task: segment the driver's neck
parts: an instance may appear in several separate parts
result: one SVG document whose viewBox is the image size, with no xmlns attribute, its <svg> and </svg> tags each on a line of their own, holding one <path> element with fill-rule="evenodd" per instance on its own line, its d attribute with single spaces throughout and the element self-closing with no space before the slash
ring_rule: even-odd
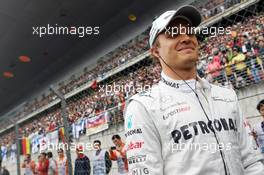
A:
<svg viewBox="0 0 264 175">
<path fill-rule="evenodd" d="M 165 74 L 166 75 L 172 79 L 177 80 L 185 80 L 196 79 L 197 73 L 195 66 L 193 69 L 189 70 L 176 70 L 175 72 L 168 68 L 162 69 L 162 70 Z"/>
</svg>

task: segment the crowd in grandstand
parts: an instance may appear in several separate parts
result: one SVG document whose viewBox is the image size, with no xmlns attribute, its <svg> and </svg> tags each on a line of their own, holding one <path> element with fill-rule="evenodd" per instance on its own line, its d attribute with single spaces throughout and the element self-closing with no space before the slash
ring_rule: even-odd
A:
<svg viewBox="0 0 264 175">
<path fill-rule="evenodd" d="M 248 17 L 243 21 L 230 26 L 231 31 L 231 35 L 220 35 L 216 37 L 207 37 L 202 41 L 200 49 L 200 61 L 197 66 L 199 75 L 206 78 L 211 82 L 225 85 L 230 84 L 235 88 L 239 88 L 248 84 L 251 82 L 255 83 L 264 80 L 264 73 L 263 69 L 264 57 L 264 15 L 260 14 L 256 16 Z M 70 124 L 74 123 L 81 119 L 98 114 L 108 109 L 110 113 L 109 123 L 119 117 L 122 121 L 122 112 L 127 98 L 136 93 L 143 87 L 148 87 L 158 82 L 160 77 L 160 65 L 154 61 L 146 66 L 139 68 L 135 71 L 123 76 L 114 79 L 110 85 L 114 84 L 124 87 L 127 85 L 137 88 L 127 91 L 114 91 L 107 94 L 96 85 L 91 88 L 91 92 L 74 100 L 69 101 L 67 109 L 69 114 L 69 119 Z M 148 31 L 145 31 L 142 35 L 129 42 L 103 57 L 96 67 L 91 70 L 85 70 L 83 74 L 74 78 L 66 83 L 61 83 L 59 90 L 65 94 L 86 83 L 94 80 L 98 78 L 103 78 L 108 72 L 132 59 L 136 56 L 146 51 L 148 47 L 147 41 L 148 37 Z M 56 108 L 40 114 L 29 122 L 24 123 L 19 132 L 24 136 L 28 136 L 32 133 L 38 132 L 40 134 L 46 133 L 54 130 L 62 125 L 61 108 Z M 39 101 L 35 101 L 28 105 L 23 112 L 23 116 L 32 112 L 41 107 L 46 105 L 56 98 L 53 93 L 44 97 Z M 1 145 L 6 145 L 10 153 L 11 146 L 14 142 L 15 134 L 13 131 L 1 137 Z M 0 126 L 8 125 L 5 120 Z M 208 14 L 208 17 L 212 15 Z"/>
<path fill-rule="evenodd" d="M 220 13 L 226 12 L 225 11 L 226 9 L 246 0 L 212 0 L 210 1 L 202 1 L 203 4 L 202 5 L 198 5 L 198 9 L 199 9 L 204 19 L 207 19 L 216 15 Z M 196 2 L 195 0 L 194 4 Z M 199 1 L 198 2 L 199 4 Z"/>
<path fill-rule="evenodd" d="M 201 46 L 201 50 L 200 54 L 202 59 L 198 68 L 200 75 L 212 72 L 211 74 L 207 74 L 207 78 L 215 82 L 221 83 L 225 83 L 223 79 L 227 78 L 227 82 L 231 82 L 234 87 L 238 87 L 244 84 L 246 84 L 252 81 L 256 83 L 263 79 L 263 68 L 264 40 L 263 31 L 264 29 L 263 24 L 264 20 L 263 15 L 258 16 L 248 17 L 243 23 L 239 22 L 232 26 L 231 27 L 231 35 L 220 35 L 217 37 L 209 37 L 203 42 Z"/>
<path fill-rule="evenodd" d="M 69 79 L 67 83 L 60 83 L 60 85 L 59 90 L 64 94 L 66 94 L 71 91 L 79 87 L 87 82 L 91 81 L 98 78 L 103 78 L 107 73 L 108 72 L 118 67 L 123 64 L 124 64 L 129 60 L 133 58 L 138 55 L 144 51 L 147 51 L 148 47 L 147 48 L 148 34 L 149 33 L 145 32 L 143 34 L 131 40 L 127 43 L 123 45 L 122 45 L 113 51 L 100 58 L 96 67 L 91 70 L 89 70 L 85 69 L 83 73 L 79 76 L 72 76 L 70 80 Z M 50 95 L 44 96 L 41 100 L 37 100 L 32 103 L 28 104 L 25 110 L 26 113 L 30 113 L 35 110 L 40 108 L 41 107 L 46 105 L 50 102 L 55 99 L 55 95 L 51 93 Z"/>
</svg>

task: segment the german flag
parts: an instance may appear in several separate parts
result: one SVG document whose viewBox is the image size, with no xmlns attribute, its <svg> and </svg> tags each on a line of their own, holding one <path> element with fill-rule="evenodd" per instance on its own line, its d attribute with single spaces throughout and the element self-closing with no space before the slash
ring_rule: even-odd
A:
<svg viewBox="0 0 264 175">
<path fill-rule="evenodd" d="M 31 150 L 30 152 L 31 149 L 30 148 L 30 141 L 27 137 L 23 137 L 20 141 L 20 150 L 22 155 L 29 154 L 30 154 Z"/>
</svg>

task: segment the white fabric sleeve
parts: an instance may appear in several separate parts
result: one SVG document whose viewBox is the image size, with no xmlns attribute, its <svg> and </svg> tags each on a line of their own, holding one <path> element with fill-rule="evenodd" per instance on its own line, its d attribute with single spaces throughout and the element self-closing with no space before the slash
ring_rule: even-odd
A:
<svg viewBox="0 0 264 175">
<path fill-rule="evenodd" d="M 159 133 L 149 113 L 146 109 L 144 105 L 138 101 L 132 100 L 129 104 L 126 110 L 125 119 L 125 126 L 126 144 L 128 164 L 129 170 L 129 174 L 144 174 L 159 175 L 163 175 L 163 163 L 161 149 L 161 142 Z"/>
</svg>

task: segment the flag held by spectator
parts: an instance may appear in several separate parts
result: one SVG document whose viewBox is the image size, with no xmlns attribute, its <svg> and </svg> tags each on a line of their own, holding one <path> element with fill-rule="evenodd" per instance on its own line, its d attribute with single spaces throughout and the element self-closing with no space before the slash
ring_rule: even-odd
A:
<svg viewBox="0 0 264 175">
<path fill-rule="evenodd" d="M 89 135 L 91 135 L 102 131 L 106 129 L 108 129 L 108 125 L 107 120 L 106 112 L 105 112 L 98 115 L 94 116 L 87 119 L 87 123 L 86 124 L 87 130 L 86 134 Z"/>
<path fill-rule="evenodd" d="M 29 138 L 27 137 L 23 137 L 20 141 L 20 146 L 21 144 L 20 148 L 22 156 L 23 155 L 30 154 L 31 153 L 30 142 Z"/>
</svg>

